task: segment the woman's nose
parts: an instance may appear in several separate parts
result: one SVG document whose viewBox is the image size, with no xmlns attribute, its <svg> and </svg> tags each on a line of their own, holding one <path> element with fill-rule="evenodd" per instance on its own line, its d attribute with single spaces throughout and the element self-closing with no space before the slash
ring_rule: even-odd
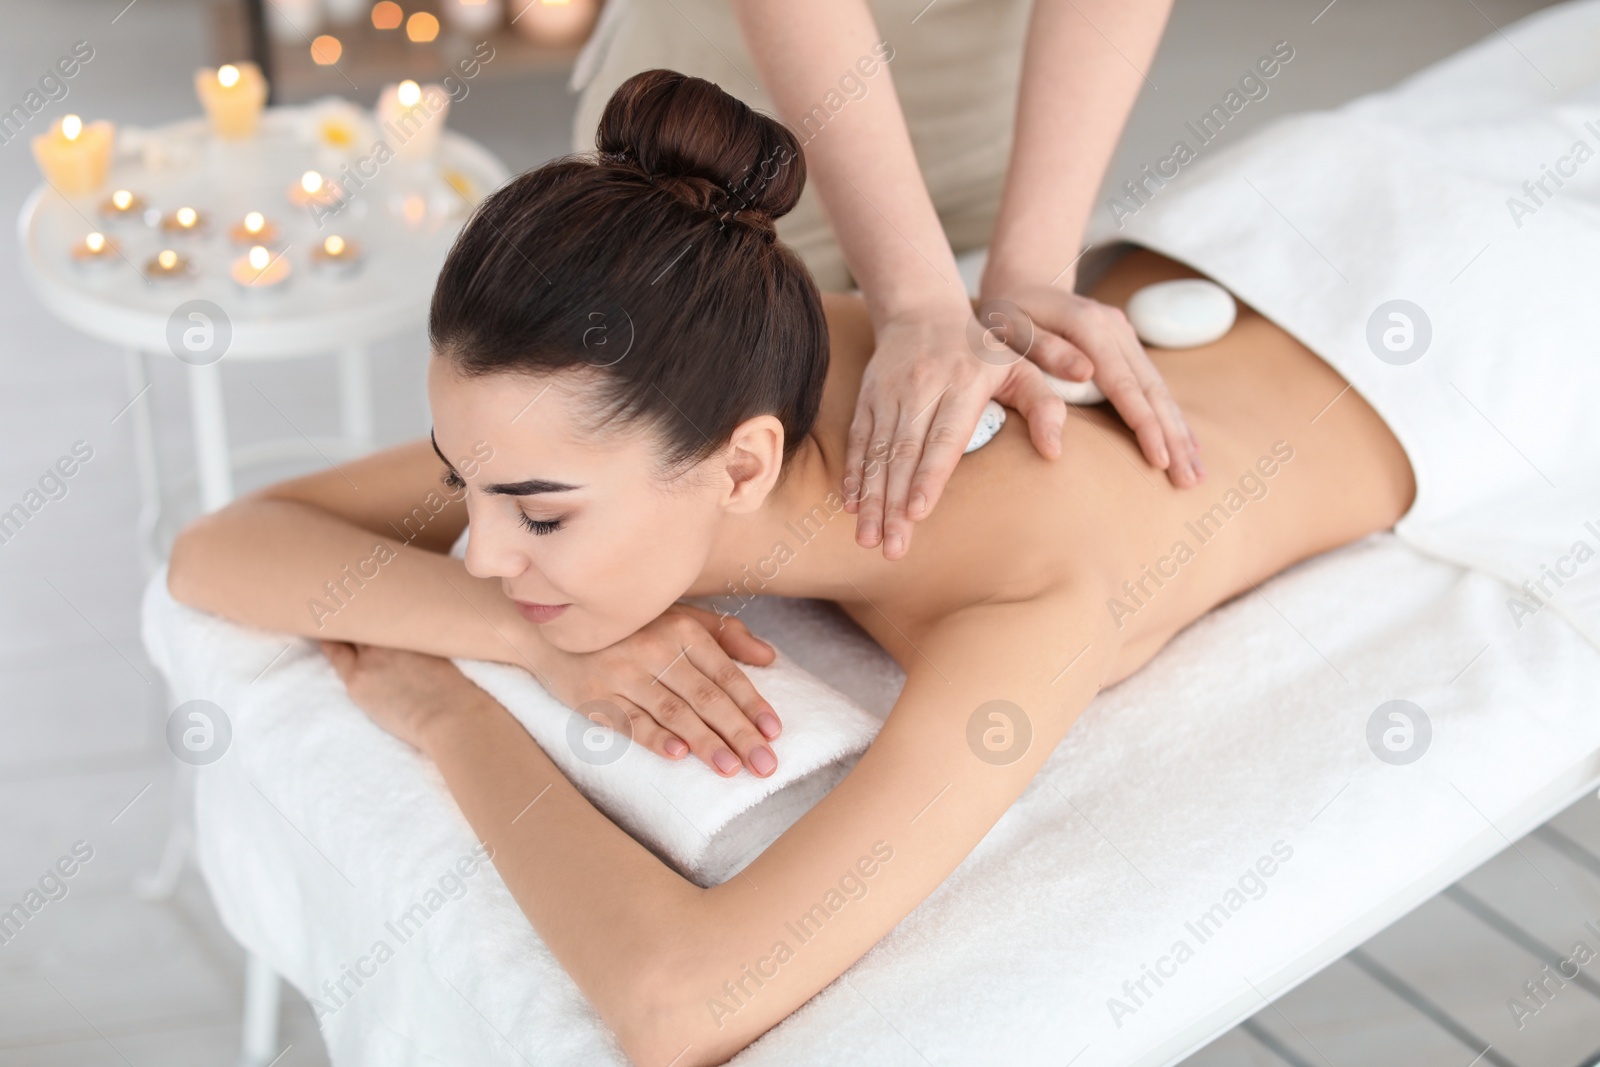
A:
<svg viewBox="0 0 1600 1067">
<path fill-rule="evenodd" d="M 526 555 L 517 550 L 489 524 L 475 524 L 470 528 L 464 560 L 466 570 L 472 576 L 482 578 L 516 578 L 527 570 L 529 562 Z"/>
</svg>

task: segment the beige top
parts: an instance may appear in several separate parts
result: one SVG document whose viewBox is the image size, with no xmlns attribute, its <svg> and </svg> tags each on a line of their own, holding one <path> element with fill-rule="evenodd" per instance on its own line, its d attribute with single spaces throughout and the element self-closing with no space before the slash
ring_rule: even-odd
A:
<svg viewBox="0 0 1600 1067">
<path fill-rule="evenodd" d="M 841 69 L 837 92 L 816 104 L 835 115 L 880 86 L 890 72 L 930 195 L 957 254 L 989 243 L 1011 148 L 1024 35 L 1032 3 L 1026 0 L 868 0 L 882 41 L 887 41 L 889 61 L 869 77 Z M 645 69 L 668 68 L 710 80 L 759 110 L 776 115 L 726 0 L 610 0 L 593 42 L 580 61 L 574 80 L 582 89 L 574 127 L 574 151 L 592 151 L 600 114 L 614 89 L 630 76 Z M 847 289 L 853 284 L 813 188 L 808 187 L 795 211 L 777 222 L 780 236 L 804 258 L 823 289 Z"/>
</svg>

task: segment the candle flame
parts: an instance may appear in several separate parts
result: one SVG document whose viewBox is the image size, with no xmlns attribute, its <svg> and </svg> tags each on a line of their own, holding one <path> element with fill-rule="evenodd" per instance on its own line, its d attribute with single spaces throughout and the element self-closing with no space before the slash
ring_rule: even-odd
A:
<svg viewBox="0 0 1600 1067">
<path fill-rule="evenodd" d="M 158 264 L 164 269 L 171 270 L 176 266 L 178 259 L 177 253 L 172 250 L 168 249 L 160 252 L 157 257 Z"/>
<path fill-rule="evenodd" d="M 190 207 L 180 207 L 175 214 L 176 220 L 180 226 L 187 228 L 191 228 L 196 224 L 198 216 L 196 210 Z"/>
<path fill-rule="evenodd" d="M 241 74 L 238 68 L 230 63 L 219 68 L 217 75 L 217 79 L 220 85 L 225 88 L 233 88 L 240 80 Z"/>
<path fill-rule="evenodd" d="M 324 241 L 324 247 L 327 254 L 331 256 L 338 256 L 342 255 L 346 247 L 344 239 L 340 236 L 336 235 L 331 235 Z"/>
<path fill-rule="evenodd" d="M 409 79 L 400 83 L 397 89 L 397 99 L 402 106 L 409 108 L 415 106 L 421 99 L 421 89 L 417 82 Z"/>
<path fill-rule="evenodd" d="M 244 229 L 251 234 L 258 234 L 264 228 L 265 222 L 264 216 L 259 212 L 252 211 L 247 214 L 244 219 Z"/>
<path fill-rule="evenodd" d="M 301 188 L 308 194 L 315 194 L 321 191 L 324 183 L 323 177 L 317 171 L 306 171 L 301 177 Z"/>
<path fill-rule="evenodd" d="M 75 141 L 81 134 L 83 127 L 82 119 L 73 113 L 62 118 L 60 127 L 62 135 L 67 141 Z"/>
<path fill-rule="evenodd" d="M 99 232 L 92 232 L 85 238 L 85 245 L 91 252 L 98 253 L 104 249 L 106 240 L 103 234 Z"/>
<path fill-rule="evenodd" d="M 264 270 L 270 262 L 271 258 L 269 251 L 263 246 L 257 245 L 249 249 L 248 258 L 249 265 L 258 272 Z"/>
<path fill-rule="evenodd" d="M 426 204 L 422 196 L 410 195 L 403 202 L 402 209 L 403 217 L 409 222 L 415 223 L 421 220 L 426 213 Z"/>
<path fill-rule="evenodd" d="M 114 206 L 119 210 L 127 210 L 132 202 L 132 195 L 130 191 L 126 190 L 119 190 L 114 192 L 111 199 Z"/>
</svg>

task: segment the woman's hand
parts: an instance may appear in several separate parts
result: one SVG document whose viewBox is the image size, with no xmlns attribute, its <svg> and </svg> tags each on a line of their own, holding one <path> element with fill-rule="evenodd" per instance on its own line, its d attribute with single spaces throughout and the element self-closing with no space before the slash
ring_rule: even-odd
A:
<svg viewBox="0 0 1600 1067">
<path fill-rule="evenodd" d="M 932 513 L 991 396 L 1024 415 L 1035 447 L 1046 459 L 1058 456 L 1066 414 L 1064 402 L 1052 391 L 1037 366 L 1010 354 L 995 359 L 964 296 L 908 309 L 875 328 L 875 351 L 865 370 L 847 445 L 844 483 L 846 510 L 857 514 L 856 543 L 869 549 L 882 544 L 885 558 L 896 561 L 907 553 L 914 523 Z"/>
<path fill-rule="evenodd" d="M 764 667 L 776 657 L 773 648 L 752 635 L 741 620 L 679 603 L 624 640 L 593 653 L 557 653 L 548 668 L 554 695 L 570 707 L 580 709 L 596 701 L 596 723 L 628 734 L 633 741 L 668 759 L 679 759 L 691 752 L 724 778 L 736 775 L 742 765 L 763 778 L 775 771 L 776 757 L 765 742 L 781 734 L 781 721 L 734 660 Z"/>
<path fill-rule="evenodd" d="M 1184 489 L 1198 484 L 1205 476 L 1197 441 L 1122 310 L 1071 291 L 1071 286 L 1031 284 L 985 286 L 977 315 L 995 320 L 982 325 L 1056 378 L 1082 382 L 1092 378 L 1134 434 L 1146 459 L 1155 467 L 1166 470 L 1173 485 Z M 1019 308 L 1027 321 L 1011 322 Z"/>
<path fill-rule="evenodd" d="M 491 697 L 461 674 L 450 660 L 422 653 L 376 646 L 321 640 L 320 647 L 342 679 L 352 700 L 386 731 L 422 751 L 428 731 L 443 718 L 462 713 Z"/>
</svg>

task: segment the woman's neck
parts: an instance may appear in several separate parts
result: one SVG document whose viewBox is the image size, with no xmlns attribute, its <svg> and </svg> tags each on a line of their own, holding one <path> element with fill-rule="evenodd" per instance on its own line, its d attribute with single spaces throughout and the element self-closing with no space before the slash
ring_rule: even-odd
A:
<svg viewBox="0 0 1600 1067">
<path fill-rule="evenodd" d="M 845 511 L 842 484 L 843 455 L 815 433 L 809 435 L 786 466 L 785 475 L 758 511 L 728 519 L 698 580 L 688 593 L 692 596 L 737 596 L 743 599 L 759 594 L 839 600 L 861 599 L 884 563 L 880 549 L 863 549 L 855 543 L 855 515 Z"/>
</svg>

